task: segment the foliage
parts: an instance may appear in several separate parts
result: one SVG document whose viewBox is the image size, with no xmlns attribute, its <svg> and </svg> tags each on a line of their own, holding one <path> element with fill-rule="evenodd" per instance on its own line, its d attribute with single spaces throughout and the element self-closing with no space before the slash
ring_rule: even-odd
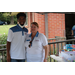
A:
<svg viewBox="0 0 75 75">
<path fill-rule="evenodd" d="M 7 42 L 7 35 L 0 35 L 0 44 L 6 44 Z M 3 61 L 6 62 L 6 56 L 7 58 L 6 51 L 3 51 L 3 54 L 5 55 L 2 55 L 2 51 L 0 51 L 0 56 L 4 56 L 3 57 Z M 2 46 L 4 47 L 0 47 L 0 49 L 6 48 L 6 46 Z M 0 58 L 0 62 L 2 62 L 2 58 Z"/>
<path fill-rule="evenodd" d="M 8 23 L 9 25 L 11 21 L 11 12 L 0 12 L 0 20 Z M 14 22 L 16 25 L 17 21 L 16 15 L 13 15 L 14 19 Z"/>
<path fill-rule="evenodd" d="M 14 24 L 17 24 L 17 17 L 18 16 L 14 15 Z"/>
<path fill-rule="evenodd" d="M 7 37 L 9 28 L 10 28 L 16 25 L 1 25 L 0 28 L 0 44 L 6 44 Z"/>
<path fill-rule="evenodd" d="M 7 35 L 0 35 L 0 44 L 6 44 L 7 42 Z"/>
</svg>

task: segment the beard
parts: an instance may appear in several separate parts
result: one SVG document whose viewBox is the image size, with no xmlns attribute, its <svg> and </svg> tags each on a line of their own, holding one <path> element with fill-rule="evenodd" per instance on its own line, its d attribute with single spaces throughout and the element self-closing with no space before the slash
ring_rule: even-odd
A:
<svg viewBox="0 0 75 75">
<path fill-rule="evenodd" d="M 20 24 L 22 26 L 25 24 Z"/>
</svg>

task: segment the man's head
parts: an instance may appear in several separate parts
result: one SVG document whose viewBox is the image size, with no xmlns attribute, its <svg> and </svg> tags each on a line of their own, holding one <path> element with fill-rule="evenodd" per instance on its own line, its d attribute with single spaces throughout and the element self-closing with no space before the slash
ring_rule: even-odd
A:
<svg viewBox="0 0 75 75">
<path fill-rule="evenodd" d="M 17 20 L 20 26 L 23 27 L 24 27 L 26 20 L 26 14 L 24 13 L 18 13 L 17 16 Z"/>
</svg>

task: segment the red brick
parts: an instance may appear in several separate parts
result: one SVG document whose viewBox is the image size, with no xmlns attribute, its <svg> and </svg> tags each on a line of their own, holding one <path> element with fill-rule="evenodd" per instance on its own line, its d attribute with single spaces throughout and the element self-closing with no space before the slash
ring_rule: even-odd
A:
<svg viewBox="0 0 75 75">
<path fill-rule="evenodd" d="M 55 30 L 53 31 L 49 30 L 53 33 L 55 33 L 55 37 L 57 34 L 57 36 L 61 36 L 63 34 L 62 30 L 65 29 L 65 24 L 64 20 L 65 22 L 65 17 L 64 16 L 66 15 L 61 14 L 57 14 L 59 15 L 55 14 L 53 15 L 52 13 L 51 16 L 54 16 L 49 18 L 48 17 L 48 21 L 51 21 L 49 22 L 48 22 L 48 26 L 51 27 L 52 30 Z M 62 29 L 61 30 L 62 26 L 62 22 L 64 22 L 64 26 L 63 24 L 64 28 Z M 52 34 L 51 35 L 54 37 Z M 51 14 L 47 14 L 49 15 Z M 62 19 L 62 17 L 63 17 L 63 18 Z M 58 19 L 55 19 L 56 18 Z M 49 32 L 49 34 L 50 34 L 50 33 Z M 49 35 L 49 37 L 50 37 L 50 36 Z"/>
<path fill-rule="evenodd" d="M 64 37 L 64 35 L 62 34 L 64 34 L 63 30 L 65 30 L 65 14 L 52 13 L 48 13 L 48 38 L 54 38 L 55 36 L 59 36 Z M 34 21 L 38 23 L 39 25 L 39 32 L 45 34 L 45 15 L 37 14 L 39 13 L 34 13 Z M 32 13 L 30 13 L 30 18 L 29 16 L 30 21 L 29 19 L 28 24 L 30 27 L 30 24 L 32 21 L 31 17 L 32 19 Z M 30 30 L 29 29 L 31 28 L 28 28 L 29 32 Z"/>
</svg>

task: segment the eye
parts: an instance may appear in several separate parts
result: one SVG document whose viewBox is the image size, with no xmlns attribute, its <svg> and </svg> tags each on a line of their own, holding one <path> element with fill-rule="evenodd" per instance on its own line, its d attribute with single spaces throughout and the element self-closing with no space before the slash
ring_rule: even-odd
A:
<svg viewBox="0 0 75 75">
<path fill-rule="evenodd" d="M 19 20 L 21 20 L 20 17 Z"/>
<path fill-rule="evenodd" d="M 32 25 L 31 28 L 33 28 Z"/>
<path fill-rule="evenodd" d="M 36 28 L 35 26 L 34 28 Z"/>
<path fill-rule="evenodd" d="M 22 19 L 25 20 L 25 18 Z"/>
</svg>

